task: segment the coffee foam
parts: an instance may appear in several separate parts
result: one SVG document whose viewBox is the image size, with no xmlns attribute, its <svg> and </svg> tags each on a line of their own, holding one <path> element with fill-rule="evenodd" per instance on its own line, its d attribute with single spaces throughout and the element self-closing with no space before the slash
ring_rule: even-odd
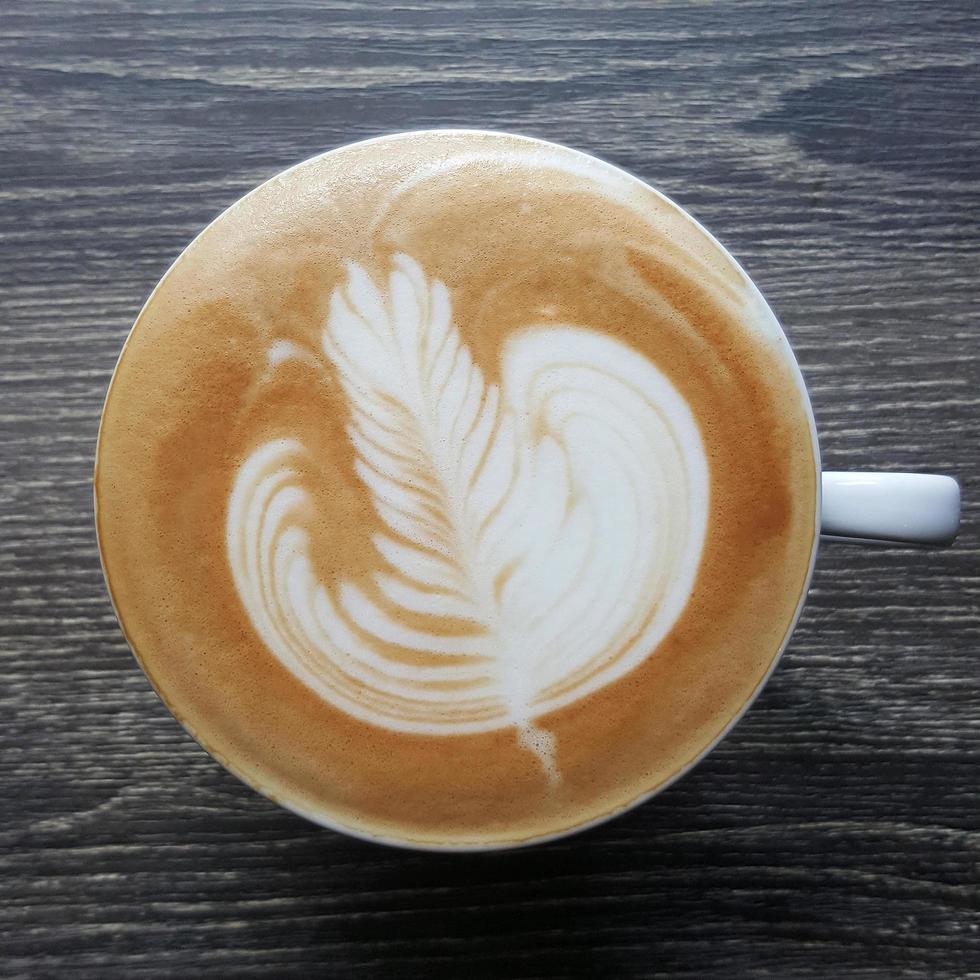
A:
<svg viewBox="0 0 980 980">
<path fill-rule="evenodd" d="M 709 237 L 670 204 L 613 167 L 537 142 L 475 133 L 435 133 L 388 139 L 341 150 L 289 171 L 236 205 L 191 246 L 148 303 L 122 357 L 103 418 L 97 479 L 99 531 L 107 575 L 126 632 L 161 694 L 198 737 L 254 784 L 300 810 L 369 835 L 444 844 L 508 841 L 554 833 L 610 812 L 669 778 L 725 727 L 764 675 L 795 613 L 812 551 L 815 480 L 810 421 L 783 337 L 754 288 Z"/>
<path fill-rule="evenodd" d="M 236 587 L 256 631 L 273 654 L 310 688 L 356 718 L 397 731 L 452 736 L 511 727 L 556 781 L 553 739 L 532 720 L 562 708 L 627 674 L 655 649 L 685 606 L 700 560 L 707 515 L 708 469 L 696 423 L 675 389 L 651 364 L 619 341 L 575 326 L 529 326 L 507 340 L 500 384 L 487 386 L 453 322 L 448 291 L 410 258 L 398 254 L 384 294 L 356 264 L 333 295 L 322 347 L 349 401 L 355 468 L 387 530 L 374 536 L 378 567 L 370 593 L 349 581 L 326 589 L 314 571 L 304 516 L 317 508 L 291 461 L 305 452 L 301 442 L 282 438 L 259 445 L 238 471 L 228 510 L 227 547 Z M 314 358 L 279 341 L 270 348 L 270 363 Z"/>
</svg>

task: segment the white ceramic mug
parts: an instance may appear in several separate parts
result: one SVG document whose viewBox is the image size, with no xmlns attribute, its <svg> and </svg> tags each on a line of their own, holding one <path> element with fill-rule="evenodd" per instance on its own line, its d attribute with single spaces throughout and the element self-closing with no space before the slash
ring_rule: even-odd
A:
<svg viewBox="0 0 980 980">
<path fill-rule="evenodd" d="M 787 644 L 804 605 L 817 552 L 817 538 L 821 536 L 856 541 L 901 543 L 921 545 L 943 545 L 951 543 L 958 529 L 960 504 L 959 488 L 955 480 L 946 476 L 903 473 L 823 472 L 816 484 L 815 516 L 819 534 L 814 536 L 806 582 L 791 626 L 765 677 L 724 730 L 693 759 L 664 783 L 606 816 L 559 833 L 533 838 L 526 843 L 538 843 L 577 833 L 636 807 L 660 792 L 690 770 L 714 748 L 742 716 L 765 685 Z M 816 473 L 821 474 L 815 422 L 803 379 L 791 349 L 773 316 L 771 322 L 786 360 L 794 369 L 808 419 Z M 509 843 L 471 846 L 446 844 L 419 847 L 401 840 L 371 837 L 373 841 L 428 850 L 476 851 L 502 849 L 516 845 Z M 320 814 L 299 810 L 282 800 L 282 804 L 319 824 L 356 836 L 362 836 Z M 738 263 L 699 223 L 674 203 L 670 202 L 689 221 L 699 228 L 738 269 Z M 764 308 L 767 321 L 772 314 L 747 275 L 745 280 Z M 618 172 L 621 177 L 632 182 L 637 178 Z"/>
</svg>

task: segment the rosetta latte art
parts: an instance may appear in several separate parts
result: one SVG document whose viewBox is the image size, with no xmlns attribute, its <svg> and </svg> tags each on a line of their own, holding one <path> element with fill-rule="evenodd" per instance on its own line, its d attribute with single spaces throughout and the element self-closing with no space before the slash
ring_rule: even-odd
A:
<svg viewBox="0 0 980 980">
<path fill-rule="evenodd" d="M 325 370 L 334 372 L 347 396 L 357 473 L 386 531 L 373 536 L 378 561 L 372 582 L 321 583 L 314 569 L 307 525 L 317 501 L 300 476 L 304 446 L 295 438 L 269 441 L 254 450 L 237 472 L 227 511 L 227 551 L 237 591 L 258 636 L 281 663 L 319 696 L 363 722 L 401 732 L 453 737 L 511 727 L 553 780 L 560 778 L 554 737 L 538 720 L 625 676 L 652 653 L 674 624 L 688 600 L 700 562 L 708 509 L 708 468 L 697 424 L 683 398 L 646 358 L 612 337 L 577 326 L 530 326 L 512 335 L 501 353 L 500 384 L 488 384 L 454 324 L 448 291 L 408 256 L 398 255 L 384 290 L 358 265 L 350 265 L 348 282 L 334 291 L 322 340 Z M 292 345 L 280 340 L 269 354 L 273 364 L 292 356 Z"/>
</svg>

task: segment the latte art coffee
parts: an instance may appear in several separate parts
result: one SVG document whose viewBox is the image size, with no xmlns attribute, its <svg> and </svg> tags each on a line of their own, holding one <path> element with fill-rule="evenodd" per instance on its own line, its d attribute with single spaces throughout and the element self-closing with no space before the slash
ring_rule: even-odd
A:
<svg viewBox="0 0 980 980">
<path fill-rule="evenodd" d="M 629 672 L 662 640 L 686 604 L 700 560 L 707 514 L 708 469 L 696 423 L 682 398 L 653 365 L 620 342 L 596 332 L 569 326 L 531 326 L 508 337 L 501 355 L 500 382 L 488 386 L 453 322 L 449 291 L 406 255 L 396 255 L 386 290 L 378 289 L 361 266 L 351 265 L 346 285 L 333 291 L 321 352 L 348 401 L 353 467 L 385 529 L 372 537 L 376 568 L 363 587 L 348 579 L 327 587 L 317 577 L 303 513 L 317 513 L 317 501 L 302 486 L 304 445 L 281 437 L 258 446 L 238 471 L 227 514 L 228 555 L 239 596 L 258 635 L 283 664 L 321 696 L 353 716 L 396 731 L 457 735 L 513 727 L 521 744 L 536 754 L 552 780 L 560 780 L 551 733 L 536 727 L 533 720 L 572 703 Z M 274 367 L 292 358 L 315 364 L 317 356 L 279 340 L 269 351 Z"/>
<path fill-rule="evenodd" d="M 797 614 L 814 549 L 816 485 L 812 424 L 792 356 L 763 299 L 723 250 L 678 208 L 617 169 L 563 148 L 497 133 L 433 132 L 385 138 L 335 151 L 282 174 L 227 211 L 191 245 L 151 297 L 124 350 L 105 408 L 97 469 L 98 526 L 107 579 L 127 636 L 162 697 L 190 730 L 227 765 L 269 796 L 324 823 L 378 839 L 446 847 L 515 843 L 550 836 L 598 820 L 657 788 L 696 759 L 739 713 L 771 666 Z"/>
</svg>

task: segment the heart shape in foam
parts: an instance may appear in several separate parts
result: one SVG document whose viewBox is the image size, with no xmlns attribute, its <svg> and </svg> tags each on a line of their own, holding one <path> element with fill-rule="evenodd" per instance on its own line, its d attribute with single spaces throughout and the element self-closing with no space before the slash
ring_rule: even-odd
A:
<svg viewBox="0 0 980 980">
<path fill-rule="evenodd" d="M 704 543 L 709 493 L 708 468 L 697 423 L 682 396 L 650 361 L 620 341 L 581 326 L 529 326 L 510 337 L 501 354 L 501 384 L 488 384 L 453 322 L 448 290 L 406 255 L 396 255 L 385 292 L 358 265 L 350 264 L 348 281 L 334 291 L 322 340 L 325 368 L 335 372 L 348 401 L 356 471 L 387 530 L 374 536 L 379 566 L 371 582 L 327 587 L 314 574 L 304 516 L 317 502 L 304 486 L 297 463 L 306 451 L 300 441 L 280 438 L 257 447 L 239 468 L 227 509 L 226 552 L 240 599 L 262 642 L 294 675 L 327 701 L 364 722 L 399 731 L 441 736 L 514 728 L 521 744 L 538 757 L 552 781 L 560 778 L 554 737 L 538 720 L 621 678 L 654 652 L 683 611 L 694 585 Z M 291 356 L 290 344 L 279 342 L 269 353 L 273 364 Z"/>
</svg>

